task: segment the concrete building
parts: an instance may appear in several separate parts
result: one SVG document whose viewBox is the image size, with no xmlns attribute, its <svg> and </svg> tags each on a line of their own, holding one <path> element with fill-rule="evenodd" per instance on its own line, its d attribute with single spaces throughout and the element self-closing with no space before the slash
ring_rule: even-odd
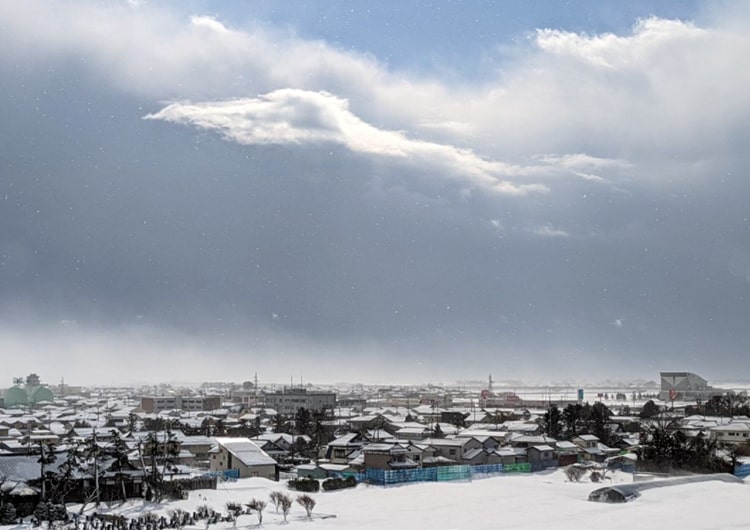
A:
<svg viewBox="0 0 750 530">
<path fill-rule="evenodd" d="M 691 372 L 661 372 L 661 390 L 659 396 L 661 400 L 668 401 L 680 400 L 683 401 L 708 401 L 712 396 L 724 394 L 725 390 L 711 387 L 705 379 Z"/>
<path fill-rule="evenodd" d="M 141 407 L 145 412 L 150 413 L 158 412 L 164 410 L 206 411 L 214 410 L 221 407 L 221 396 L 143 396 L 141 399 Z"/>
<path fill-rule="evenodd" d="M 303 408 L 312 411 L 317 411 L 330 410 L 336 408 L 336 394 L 331 392 L 310 392 L 306 389 L 294 388 L 291 388 L 265 395 L 265 406 L 273 409 L 282 415 L 295 415 L 298 409 Z"/>
</svg>

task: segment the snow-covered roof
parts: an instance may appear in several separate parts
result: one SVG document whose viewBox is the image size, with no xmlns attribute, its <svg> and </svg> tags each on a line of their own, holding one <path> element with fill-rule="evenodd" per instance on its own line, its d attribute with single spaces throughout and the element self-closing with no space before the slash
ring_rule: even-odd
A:
<svg viewBox="0 0 750 530">
<path fill-rule="evenodd" d="M 750 432 L 750 426 L 746 423 L 735 422 L 724 425 L 721 425 L 713 427 L 710 430 L 713 432 L 719 431 L 724 432 Z"/>
<path fill-rule="evenodd" d="M 485 452 L 485 448 L 474 448 L 464 453 L 463 458 L 466 460 L 471 460 L 477 456 L 477 455 Z"/>
<path fill-rule="evenodd" d="M 218 438 L 214 438 L 218 445 L 223 447 L 246 466 L 271 465 L 275 465 L 276 461 L 272 458 L 264 451 L 248 438 L 227 438 L 222 437 Z"/>
</svg>

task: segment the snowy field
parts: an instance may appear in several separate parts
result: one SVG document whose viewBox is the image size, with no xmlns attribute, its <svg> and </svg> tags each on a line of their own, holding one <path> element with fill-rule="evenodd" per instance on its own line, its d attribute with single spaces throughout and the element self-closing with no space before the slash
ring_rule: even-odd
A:
<svg viewBox="0 0 750 530">
<path fill-rule="evenodd" d="M 289 524 L 283 526 L 281 514 L 276 514 L 270 502 L 264 517 L 263 527 L 270 528 L 281 526 L 289 530 L 314 526 L 321 529 L 478 529 L 491 528 L 580 530 L 584 528 L 629 529 L 677 528 L 681 530 L 750 528 L 750 489 L 747 485 L 716 482 L 692 484 L 644 491 L 640 498 L 628 504 L 604 504 L 588 502 L 588 493 L 601 486 L 589 482 L 573 483 L 567 481 L 562 471 L 526 475 L 503 476 L 474 481 L 412 484 L 386 488 L 377 486 L 360 485 L 355 489 L 313 494 L 317 501 L 312 522 L 307 518 L 303 509 L 295 503 L 289 516 Z M 226 501 L 246 503 L 255 498 L 267 500 L 270 492 L 276 490 L 286 491 L 281 484 L 262 479 L 245 479 L 232 483 L 221 484 L 218 489 L 191 492 L 188 500 L 152 505 L 137 500 L 105 511 L 137 517 L 148 511 L 164 513 L 176 508 L 192 511 L 201 504 L 207 504 L 217 511 L 225 512 Z M 237 522 L 237 528 L 258 528 L 256 515 L 242 515 Z M 630 475 L 615 474 L 612 482 L 630 482 Z M 232 529 L 232 523 L 220 523 L 210 528 L 220 530 Z M 202 523 L 193 530 L 206 529 Z"/>
</svg>

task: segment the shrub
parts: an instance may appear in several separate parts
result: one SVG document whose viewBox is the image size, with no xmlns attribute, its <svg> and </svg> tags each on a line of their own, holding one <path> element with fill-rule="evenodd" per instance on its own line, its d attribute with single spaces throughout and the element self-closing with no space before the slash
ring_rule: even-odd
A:
<svg viewBox="0 0 750 530">
<path fill-rule="evenodd" d="M 196 509 L 196 517 L 199 519 L 208 519 L 212 517 L 216 513 L 208 504 L 199 505 Z"/>
<path fill-rule="evenodd" d="M 17 517 L 17 513 L 14 505 L 9 502 L 5 502 L 0 509 L 0 525 L 10 525 L 16 523 Z"/>
<path fill-rule="evenodd" d="M 355 487 L 357 483 L 355 478 L 351 476 L 344 478 L 331 478 L 323 481 L 322 486 L 323 490 L 328 491 L 332 491 L 347 488 Z"/>
<path fill-rule="evenodd" d="M 292 489 L 303 492 L 318 492 L 320 489 L 320 484 L 318 480 L 310 478 L 298 478 L 296 479 L 292 479 L 288 481 L 288 486 Z"/>
<path fill-rule="evenodd" d="M 51 522 L 58 521 L 68 521 L 68 514 L 64 505 L 47 502 L 41 502 L 36 507 L 34 511 L 34 517 L 40 521 L 47 521 Z"/>
<path fill-rule="evenodd" d="M 172 525 L 180 528 L 187 525 L 190 516 L 187 511 L 180 509 L 176 509 L 172 510 L 169 510 L 167 514 L 169 518 Z"/>
<path fill-rule="evenodd" d="M 574 482 L 579 482 L 583 478 L 586 473 L 586 469 L 585 469 L 574 464 L 565 468 L 565 474 L 569 481 Z"/>
</svg>

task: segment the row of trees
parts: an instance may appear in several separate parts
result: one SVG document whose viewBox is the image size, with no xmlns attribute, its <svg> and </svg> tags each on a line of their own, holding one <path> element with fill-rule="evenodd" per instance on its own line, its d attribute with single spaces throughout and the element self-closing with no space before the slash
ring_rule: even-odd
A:
<svg viewBox="0 0 750 530">
<path fill-rule="evenodd" d="M 261 526 L 263 521 L 263 513 L 267 506 L 267 502 L 261 499 L 253 498 L 249 503 L 245 504 L 246 510 L 243 510 L 242 504 L 234 502 L 229 502 L 225 505 L 236 527 L 237 518 L 244 513 L 250 514 L 255 513 L 258 519 L 258 525 Z M 287 518 L 293 504 L 292 498 L 285 493 L 278 491 L 270 492 L 269 499 L 274 506 L 276 513 L 282 512 L 284 522 L 287 523 Z M 316 503 L 315 499 L 308 495 L 304 494 L 296 497 L 296 501 L 306 512 L 308 518 L 312 518 L 312 513 Z"/>
<path fill-rule="evenodd" d="M 750 445 L 733 447 L 729 452 L 730 459 L 719 457 L 717 440 L 711 439 L 702 433 L 690 438 L 680 430 L 670 415 L 651 400 L 644 404 L 640 413 L 641 423 L 639 429 L 639 459 L 644 467 L 661 470 L 670 470 L 674 468 L 686 469 L 699 472 L 731 472 L 736 458 L 750 453 Z M 561 410 L 554 405 L 549 408 L 543 419 L 545 434 L 556 439 L 570 439 L 581 434 L 592 434 L 598 437 L 603 444 L 612 445 L 615 440 L 609 424 L 612 412 L 602 403 L 587 404 L 571 404 Z M 705 405 L 706 414 L 724 415 L 730 412 L 730 403 L 726 396 L 717 396 Z M 742 410 L 737 405 L 742 402 L 737 396 L 731 396 L 734 401 L 734 411 Z"/>
<path fill-rule="evenodd" d="M 686 414 L 701 414 L 711 416 L 729 417 L 736 416 L 750 416 L 750 402 L 747 395 L 743 393 L 735 394 L 716 395 L 704 403 L 693 406 L 686 407 Z"/>
<path fill-rule="evenodd" d="M 175 470 L 179 447 L 174 433 L 169 429 L 160 433 L 151 432 L 136 445 L 141 465 L 139 472 L 129 463 L 130 449 L 120 432 L 113 428 L 106 444 L 102 444 L 95 431 L 84 440 L 72 442 L 64 453 L 64 461 L 56 466 L 60 456 L 55 445 L 39 442 L 40 484 L 41 500 L 64 504 L 71 496 L 85 504 L 93 502 L 98 505 L 102 499 L 102 482 L 105 476 L 114 479 L 119 497 L 124 501 L 133 494 L 134 473 L 141 473 L 145 487 L 145 497 L 149 500 L 161 501 L 164 494 L 164 477 Z"/>
</svg>

